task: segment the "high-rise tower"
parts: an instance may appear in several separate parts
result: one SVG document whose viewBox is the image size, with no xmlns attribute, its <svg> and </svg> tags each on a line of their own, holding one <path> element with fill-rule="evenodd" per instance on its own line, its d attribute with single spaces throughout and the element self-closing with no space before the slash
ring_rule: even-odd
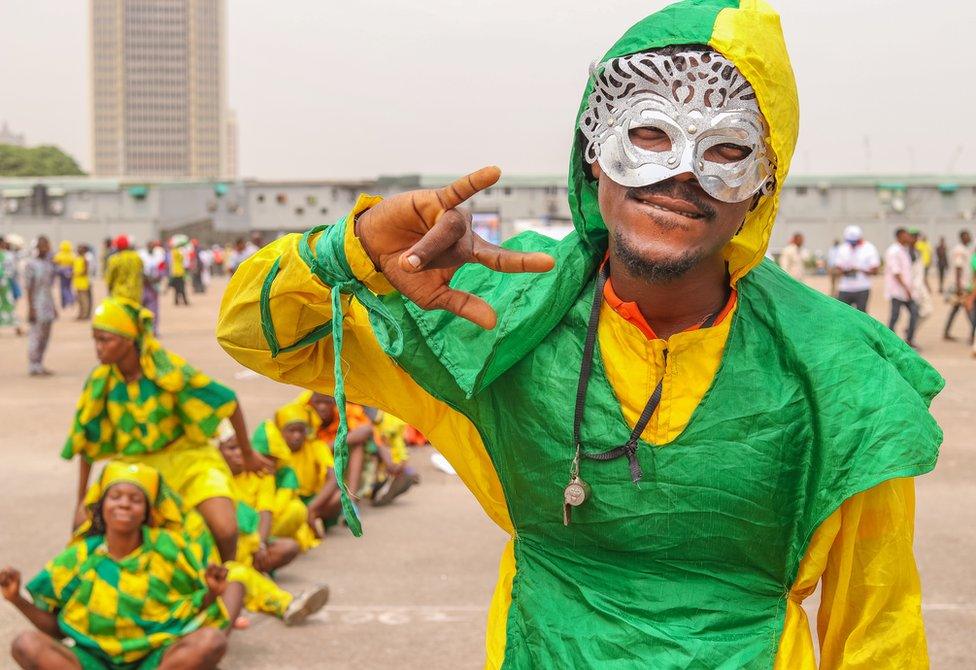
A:
<svg viewBox="0 0 976 670">
<path fill-rule="evenodd" d="M 220 177 L 225 163 L 226 91 L 225 0 L 91 0 L 93 163 L 95 175 Z"/>
</svg>

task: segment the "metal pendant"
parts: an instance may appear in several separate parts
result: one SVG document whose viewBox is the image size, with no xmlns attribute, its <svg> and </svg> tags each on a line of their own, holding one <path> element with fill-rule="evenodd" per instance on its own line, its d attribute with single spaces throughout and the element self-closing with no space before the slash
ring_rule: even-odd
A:
<svg viewBox="0 0 976 670">
<path fill-rule="evenodd" d="M 573 507 L 577 507 L 583 504 L 588 498 L 590 494 L 590 489 L 588 484 L 575 474 L 570 480 L 564 490 L 564 525 L 568 526 L 571 519 L 571 511 Z"/>
</svg>

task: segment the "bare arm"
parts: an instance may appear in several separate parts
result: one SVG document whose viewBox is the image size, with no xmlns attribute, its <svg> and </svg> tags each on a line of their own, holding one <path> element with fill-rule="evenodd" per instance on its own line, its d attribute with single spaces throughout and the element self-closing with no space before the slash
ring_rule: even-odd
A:
<svg viewBox="0 0 976 670">
<path fill-rule="evenodd" d="M 233 413 L 229 418 L 231 424 L 234 430 L 237 443 L 240 447 L 246 468 L 250 471 L 263 472 L 269 474 L 274 474 L 274 466 L 271 461 L 253 450 L 249 437 L 243 413 L 238 402 Z"/>
<path fill-rule="evenodd" d="M 24 598 L 20 590 L 21 582 L 21 576 L 18 570 L 8 567 L 0 571 L 0 588 L 4 597 L 12 604 L 39 630 L 56 639 L 62 638 L 63 634 L 59 627 L 56 613 L 43 611 L 32 602 Z"/>
</svg>

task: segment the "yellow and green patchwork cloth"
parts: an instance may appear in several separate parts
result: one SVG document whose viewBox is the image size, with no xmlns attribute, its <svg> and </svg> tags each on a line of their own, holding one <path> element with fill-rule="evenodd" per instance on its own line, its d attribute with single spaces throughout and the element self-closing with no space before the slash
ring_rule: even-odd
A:
<svg viewBox="0 0 976 670">
<path fill-rule="evenodd" d="M 208 591 L 204 577 L 205 565 L 180 534 L 163 529 L 143 526 L 143 544 L 124 559 L 116 560 L 108 554 L 103 536 L 97 535 L 72 544 L 48 564 L 27 586 L 36 606 L 45 611 L 56 612 L 60 628 L 84 652 L 107 663 L 123 666 L 138 663 L 157 650 L 164 649 L 178 639 L 204 626 L 227 627 L 227 613 L 219 599 L 204 608 L 203 603 Z"/>
<path fill-rule="evenodd" d="M 233 391 L 192 367 L 181 357 L 163 348 L 152 335 L 152 314 L 130 301 L 108 298 L 95 310 L 92 327 L 134 340 L 139 349 L 142 377 L 127 383 L 116 365 L 100 365 L 90 374 L 78 403 L 71 430 L 62 451 L 62 457 L 69 459 L 79 454 L 91 461 L 118 455 L 142 456 L 168 449 L 207 446 L 222 419 L 230 416 L 237 407 L 236 396 Z"/>
</svg>

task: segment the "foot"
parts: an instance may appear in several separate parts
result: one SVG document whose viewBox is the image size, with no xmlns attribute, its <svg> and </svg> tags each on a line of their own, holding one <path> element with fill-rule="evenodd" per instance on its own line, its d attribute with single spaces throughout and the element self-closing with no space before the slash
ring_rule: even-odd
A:
<svg viewBox="0 0 976 670">
<path fill-rule="evenodd" d="M 309 616 L 322 609 L 329 599 L 329 588 L 325 585 L 321 585 L 303 592 L 294 598 L 283 616 L 283 621 L 286 626 L 293 626 L 301 623 Z"/>
<path fill-rule="evenodd" d="M 393 477 L 389 477 L 380 487 L 373 496 L 372 502 L 373 506 L 384 506 L 390 504 L 395 498 L 404 493 L 416 482 L 406 473 L 402 473 Z"/>
</svg>

